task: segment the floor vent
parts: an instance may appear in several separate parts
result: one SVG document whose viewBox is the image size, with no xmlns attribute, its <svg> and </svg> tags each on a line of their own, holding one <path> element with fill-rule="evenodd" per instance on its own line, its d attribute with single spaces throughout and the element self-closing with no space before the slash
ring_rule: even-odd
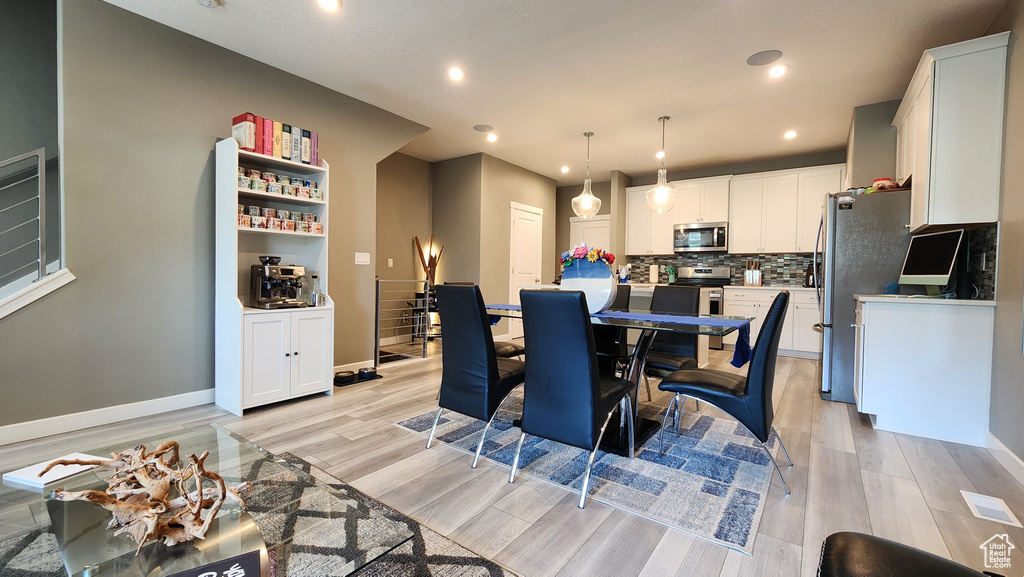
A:
<svg viewBox="0 0 1024 577">
<path fill-rule="evenodd" d="M 1002 499 L 961 490 L 961 493 L 974 516 L 978 518 L 1018 527 L 1024 527 Z"/>
</svg>

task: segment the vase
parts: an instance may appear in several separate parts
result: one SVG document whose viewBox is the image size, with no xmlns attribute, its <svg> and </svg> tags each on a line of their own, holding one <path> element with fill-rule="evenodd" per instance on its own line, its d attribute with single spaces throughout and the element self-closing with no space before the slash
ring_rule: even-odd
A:
<svg viewBox="0 0 1024 577">
<path fill-rule="evenodd" d="M 575 259 L 563 272 L 560 286 L 562 290 L 579 290 L 585 294 L 588 309 L 591 314 L 603 311 L 610 307 L 616 297 L 617 285 L 615 277 L 607 263 L 602 260 L 592 262 L 585 259 Z"/>
</svg>

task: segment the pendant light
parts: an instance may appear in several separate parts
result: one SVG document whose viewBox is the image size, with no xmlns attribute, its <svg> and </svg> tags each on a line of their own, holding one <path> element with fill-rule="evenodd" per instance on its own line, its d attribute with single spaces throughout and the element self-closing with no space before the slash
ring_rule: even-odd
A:
<svg viewBox="0 0 1024 577">
<path fill-rule="evenodd" d="M 584 183 L 583 190 L 579 196 L 572 198 L 572 209 L 577 216 L 583 219 L 591 218 L 597 215 L 601 206 L 601 200 L 592 194 L 591 187 L 591 181 L 589 172 L 590 164 L 590 138 L 594 132 L 586 132 L 583 134 L 587 139 L 587 171 Z"/>
<path fill-rule="evenodd" d="M 661 159 L 661 167 L 658 172 L 658 180 L 656 186 L 645 193 L 645 199 L 648 206 L 652 211 L 658 214 L 663 214 L 670 211 L 674 207 L 676 200 L 676 191 L 667 181 L 667 172 L 665 166 L 665 122 L 671 118 L 667 116 L 663 116 L 658 119 L 662 124 L 662 148 L 659 154 Z"/>
</svg>

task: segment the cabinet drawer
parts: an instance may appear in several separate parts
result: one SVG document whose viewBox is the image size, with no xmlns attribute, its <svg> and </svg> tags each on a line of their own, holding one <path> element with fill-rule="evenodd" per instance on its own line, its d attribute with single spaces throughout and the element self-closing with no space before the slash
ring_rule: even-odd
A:
<svg viewBox="0 0 1024 577">
<path fill-rule="evenodd" d="M 723 298 L 728 302 L 729 300 L 762 303 L 771 303 L 779 292 L 777 291 L 758 289 L 737 289 L 733 290 L 728 288 L 724 291 Z"/>
<path fill-rule="evenodd" d="M 817 298 L 814 291 L 796 290 L 798 291 L 791 291 L 791 302 L 795 304 L 813 304 L 817 305 Z"/>
</svg>

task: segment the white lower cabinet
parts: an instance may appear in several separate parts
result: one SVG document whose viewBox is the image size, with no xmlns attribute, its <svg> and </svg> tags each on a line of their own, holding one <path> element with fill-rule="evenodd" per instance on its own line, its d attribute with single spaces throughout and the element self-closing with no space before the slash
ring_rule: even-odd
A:
<svg viewBox="0 0 1024 577">
<path fill-rule="evenodd" d="M 820 355 L 821 351 L 820 333 L 814 331 L 813 326 L 820 321 L 814 289 L 787 287 L 790 292 L 790 299 L 779 342 L 779 350 Z M 750 343 L 753 348 L 765 317 L 766 317 L 777 294 L 784 289 L 773 287 L 725 287 L 724 292 L 724 314 L 731 316 L 750 316 L 757 317 L 751 322 Z M 726 344 L 735 344 L 737 336 L 733 333 L 723 339 Z"/>
<path fill-rule="evenodd" d="M 248 408 L 313 393 L 328 391 L 332 386 L 331 352 L 333 345 L 331 332 L 333 311 L 324 308 L 297 311 L 243 314 L 242 408 Z"/>
</svg>

